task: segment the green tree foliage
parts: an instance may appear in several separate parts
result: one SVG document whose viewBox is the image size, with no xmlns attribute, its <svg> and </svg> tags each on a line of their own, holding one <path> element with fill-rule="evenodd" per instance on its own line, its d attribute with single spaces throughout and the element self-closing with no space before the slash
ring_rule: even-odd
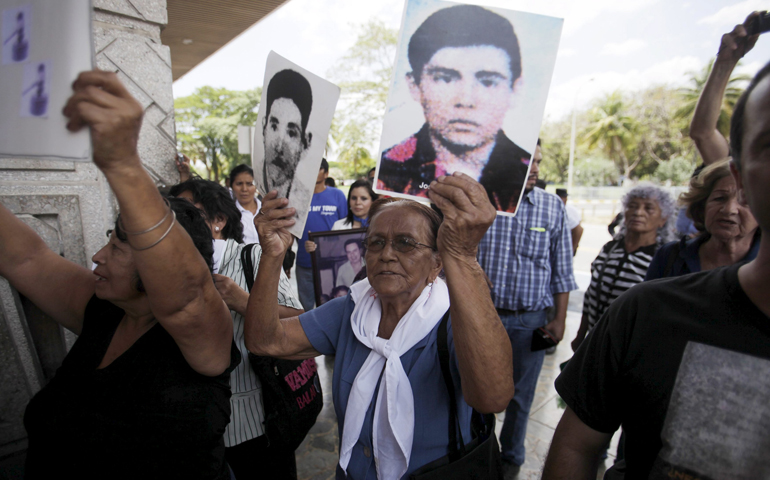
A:
<svg viewBox="0 0 770 480">
<path fill-rule="evenodd" d="M 621 92 L 615 91 L 596 103 L 589 113 L 590 117 L 588 130 L 584 134 L 584 144 L 590 149 L 597 148 L 615 163 L 622 175 L 626 178 L 630 178 L 631 173 L 641 159 L 633 159 L 633 151 L 637 145 L 639 129 L 639 121 L 630 114 L 628 102 L 624 98 Z"/>
<path fill-rule="evenodd" d="M 689 124 L 694 112 L 699 98 L 714 64 L 714 60 L 712 58 L 699 72 L 689 72 L 689 85 L 678 90 L 681 96 L 681 104 L 676 111 L 676 117 L 686 121 L 685 131 L 689 132 Z M 747 75 L 733 73 L 729 79 L 723 100 L 719 118 L 717 124 L 717 129 L 727 138 L 729 138 L 730 120 L 734 107 L 743 91 L 743 89 L 740 85 L 750 81 L 751 77 Z"/>
<path fill-rule="evenodd" d="M 634 173 L 634 177 L 641 177 L 652 174 L 659 166 L 676 156 L 685 156 L 692 157 L 694 163 L 696 152 L 693 143 L 686 134 L 686 129 L 690 122 L 676 115 L 680 99 L 679 93 L 671 88 L 663 86 L 654 86 L 633 95 L 629 108 L 630 114 L 638 120 L 639 128 L 637 132 L 636 147 L 632 155 L 639 161 Z"/>
<path fill-rule="evenodd" d="M 346 175 L 356 178 L 364 175 L 376 163 L 370 151 L 378 143 L 392 74 L 397 42 L 397 30 L 388 28 L 380 20 L 372 19 L 360 27 L 356 42 L 328 73 L 329 77 L 339 84 L 342 90 L 340 104 L 335 115 L 330 135 L 334 143 L 340 166 Z"/>
<path fill-rule="evenodd" d="M 572 120 L 571 115 L 557 121 L 551 121 L 544 124 L 540 135 L 543 160 L 540 166 L 540 177 L 546 181 L 561 184 L 566 184 L 568 180 L 569 154 L 571 133 L 571 124 Z M 584 112 L 578 112 L 576 119 L 577 132 L 583 132 L 588 127 L 588 115 Z M 580 142 L 576 142 L 576 158 L 584 158 L 588 151 Z"/>
<path fill-rule="evenodd" d="M 261 88 L 243 91 L 235 91 L 205 86 L 195 90 L 192 95 L 175 99 L 175 108 L 178 149 L 192 159 L 204 163 L 206 168 L 205 177 L 217 181 L 227 176 L 232 167 L 241 163 L 250 163 L 250 157 L 238 153 L 237 125 L 255 125 L 257 118 L 257 108 L 261 95 Z"/>
<path fill-rule="evenodd" d="M 691 74 L 689 87 L 676 89 L 662 84 L 634 92 L 615 92 L 597 101 L 588 109 L 577 112 L 577 133 L 575 159 L 575 185 L 613 185 L 624 177 L 630 179 L 650 179 L 679 185 L 687 182 L 696 164 L 700 163 L 696 148 L 687 134 L 692 114 L 711 67 L 711 62 L 699 72 Z M 567 182 L 571 117 L 545 123 L 541 131 L 544 160 L 541 167 L 542 175 L 546 180 L 561 183 Z M 749 78 L 743 75 L 733 75 L 727 90 L 718 127 L 725 136 L 729 135 L 729 121 L 734 105 L 742 92 L 740 84 Z M 615 165 L 615 172 L 611 176 L 606 169 L 608 160 Z"/>
<path fill-rule="evenodd" d="M 599 157 L 589 157 L 580 159 L 575 161 L 575 171 L 573 181 L 576 185 L 585 186 L 600 186 L 617 185 L 619 180 L 618 170 L 613 162 L 605 158 Z"/>
<path fill-rule="evenodd" d="M 368 148 L 366 147 L 369 143 L 365 130 L 359 122 L 349 122 L 344 125 L 340 126 L 334 123 L 330 132 L 330 136 L 338 142 L 338 154 L 336 164 L 346 179 L 364 177 L 371 168 L 375 166 L 376 161 L 372 156 Z"/>
<path fill-rule="evenodd" d="M 673 185 L 686 185 L 689 181 L 693 173 L 694 167 L 691 161 L 683 157 L 675 156 L 665 162 L 660 163 L 652 176 L 661 183 L 665 183 L 669 182 Z"/>
</svg>

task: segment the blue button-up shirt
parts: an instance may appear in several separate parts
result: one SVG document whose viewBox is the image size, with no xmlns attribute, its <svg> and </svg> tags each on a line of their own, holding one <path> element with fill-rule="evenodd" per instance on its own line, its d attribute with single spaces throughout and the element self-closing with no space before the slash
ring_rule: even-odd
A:
<svg viewBox="0 0 770 480">
<path fill-rule="evenodd" d="M 479 244 L 479 263 L 493 284 L 492 295 L 495 307 L 511 310 L 539 311 L 553 305 L 553 295 L 578 289 L 573 273 L 571 233 L 565 222 L 566 215 L 564 205 L 558 197 L 537 187 L 524 195 L 515 217 L 499 215 Z"/>
</svg>

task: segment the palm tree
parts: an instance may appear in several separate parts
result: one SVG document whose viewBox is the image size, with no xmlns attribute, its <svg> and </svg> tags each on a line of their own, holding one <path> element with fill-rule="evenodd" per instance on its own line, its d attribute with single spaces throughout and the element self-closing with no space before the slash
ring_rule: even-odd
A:
<svg viewBox="0 0 770 480">
<path fill-rule="evenodd" d="M 675 118 L 682 119 L 687 121 L 687 129 L 689 129 L 689 123 L 694 113 L 699 98 L 715 62 L 713 58 L 698 72 L 688 72 L 690 85 L 679 89 L 683 104 L 675 111 Z M 751 76 L 744 74 L 734 74 L 729 79 L 725 93 L 723 97 L 722 106 L 717 124 L 717 129 L 725 138 L 729 138 L 730 120 L 734 107 L 744 90 L 740 85 L 751 80 Z"/>
<path fill-rule="evenodd" d="M 589 112 L 590 121 L 588 129 L 583 135 L 583 142 L 588 149 L 592 149 L 598 146 L 617 166 L 625 178 L 629 178 L 631 172 L 639 163 L 641 156 L 631 164 L 629 160 L 629 156 L 637 142 L 639 127 L 637 120 L 627 114 L 627 107 L 620 92 L 616 91 L 608 95 Z"/>
</svg>

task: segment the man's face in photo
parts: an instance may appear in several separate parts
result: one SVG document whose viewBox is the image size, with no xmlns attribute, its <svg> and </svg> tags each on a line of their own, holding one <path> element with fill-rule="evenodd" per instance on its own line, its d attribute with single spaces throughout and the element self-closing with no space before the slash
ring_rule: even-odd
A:
<svg viewBox="0 0 770 480">
<path fill-rule="evenodd" d="M 352 243 L 345 246 L 347 257 L 350 263 L 359 263 L 361 258 L 360 250 L 357 244 Z"/>
<path fill-rule="evenodd" d="M 488 144 L 494 140 L 503 123 L 506 113 L 509 108 L 513 91 L 509 57 L 505 51 L 493 46 L 446 47 L 437 51 L 423 68 L 419 83 L 410 74 L 408 81 L 412 97 L 421 103 L 426 121 L 429 125 L 432 135 L 448 147 L 472 150 Z"/>
<path fill-rule="evenodd" d="M 268 175 L 272 182 L 271 188 L 276 185 L 282 185 L 293 178 L 297 165 L 305 148 L 302 141 L 301 113 L 292 100 L 285 98 L 278 98 L 273 102 L 263 130 L 265 150 L 265 160 L 267 167 Z"/>
</svg>

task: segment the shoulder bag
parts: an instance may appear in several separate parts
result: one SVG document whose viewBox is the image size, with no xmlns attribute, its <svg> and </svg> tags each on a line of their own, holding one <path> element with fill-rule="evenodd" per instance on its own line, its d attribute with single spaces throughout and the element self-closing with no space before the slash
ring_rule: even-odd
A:
<svg viewBox="0 0 770 480">
<path fill-rule="evenodd" d="M 449 352 L 447 342 L 447 323 L 449 315 L 447 310 L 438 329 L 438 353 L 443 377 L 449 394 L 450 406 L 450 413 L 448 421 L 449 443 L 449 454 L 421 467 L 410 475 L 410 480 L 442 480 L 467 479 L 478 480 L 503 479 L 502 466 L 499 447 L 495 433 L 495 414 L 481 414 L 474 409 L 471 420 L 471 430 L 472 438 L 468 444 L 464 443 L 457 413 L 457 405 L 454 387 L 449 365 Z"/>
<path fill-rule="evenodd" d="M 264 423 L 268 444 L 272 446 L 296 450 L 314 424 L 323 407 L 323 397 L 315 359 L 308 359 L 300 361 L 278 359 L 249 354 L 249 360 L 253 370 L 262 383 L 262 396 L 265 416 Z M 254 271 L 251 252 L 255 244 L 244 245 L 241 254 L 241 261 L 249 293 L 253 287 Z"/>
</svg>

